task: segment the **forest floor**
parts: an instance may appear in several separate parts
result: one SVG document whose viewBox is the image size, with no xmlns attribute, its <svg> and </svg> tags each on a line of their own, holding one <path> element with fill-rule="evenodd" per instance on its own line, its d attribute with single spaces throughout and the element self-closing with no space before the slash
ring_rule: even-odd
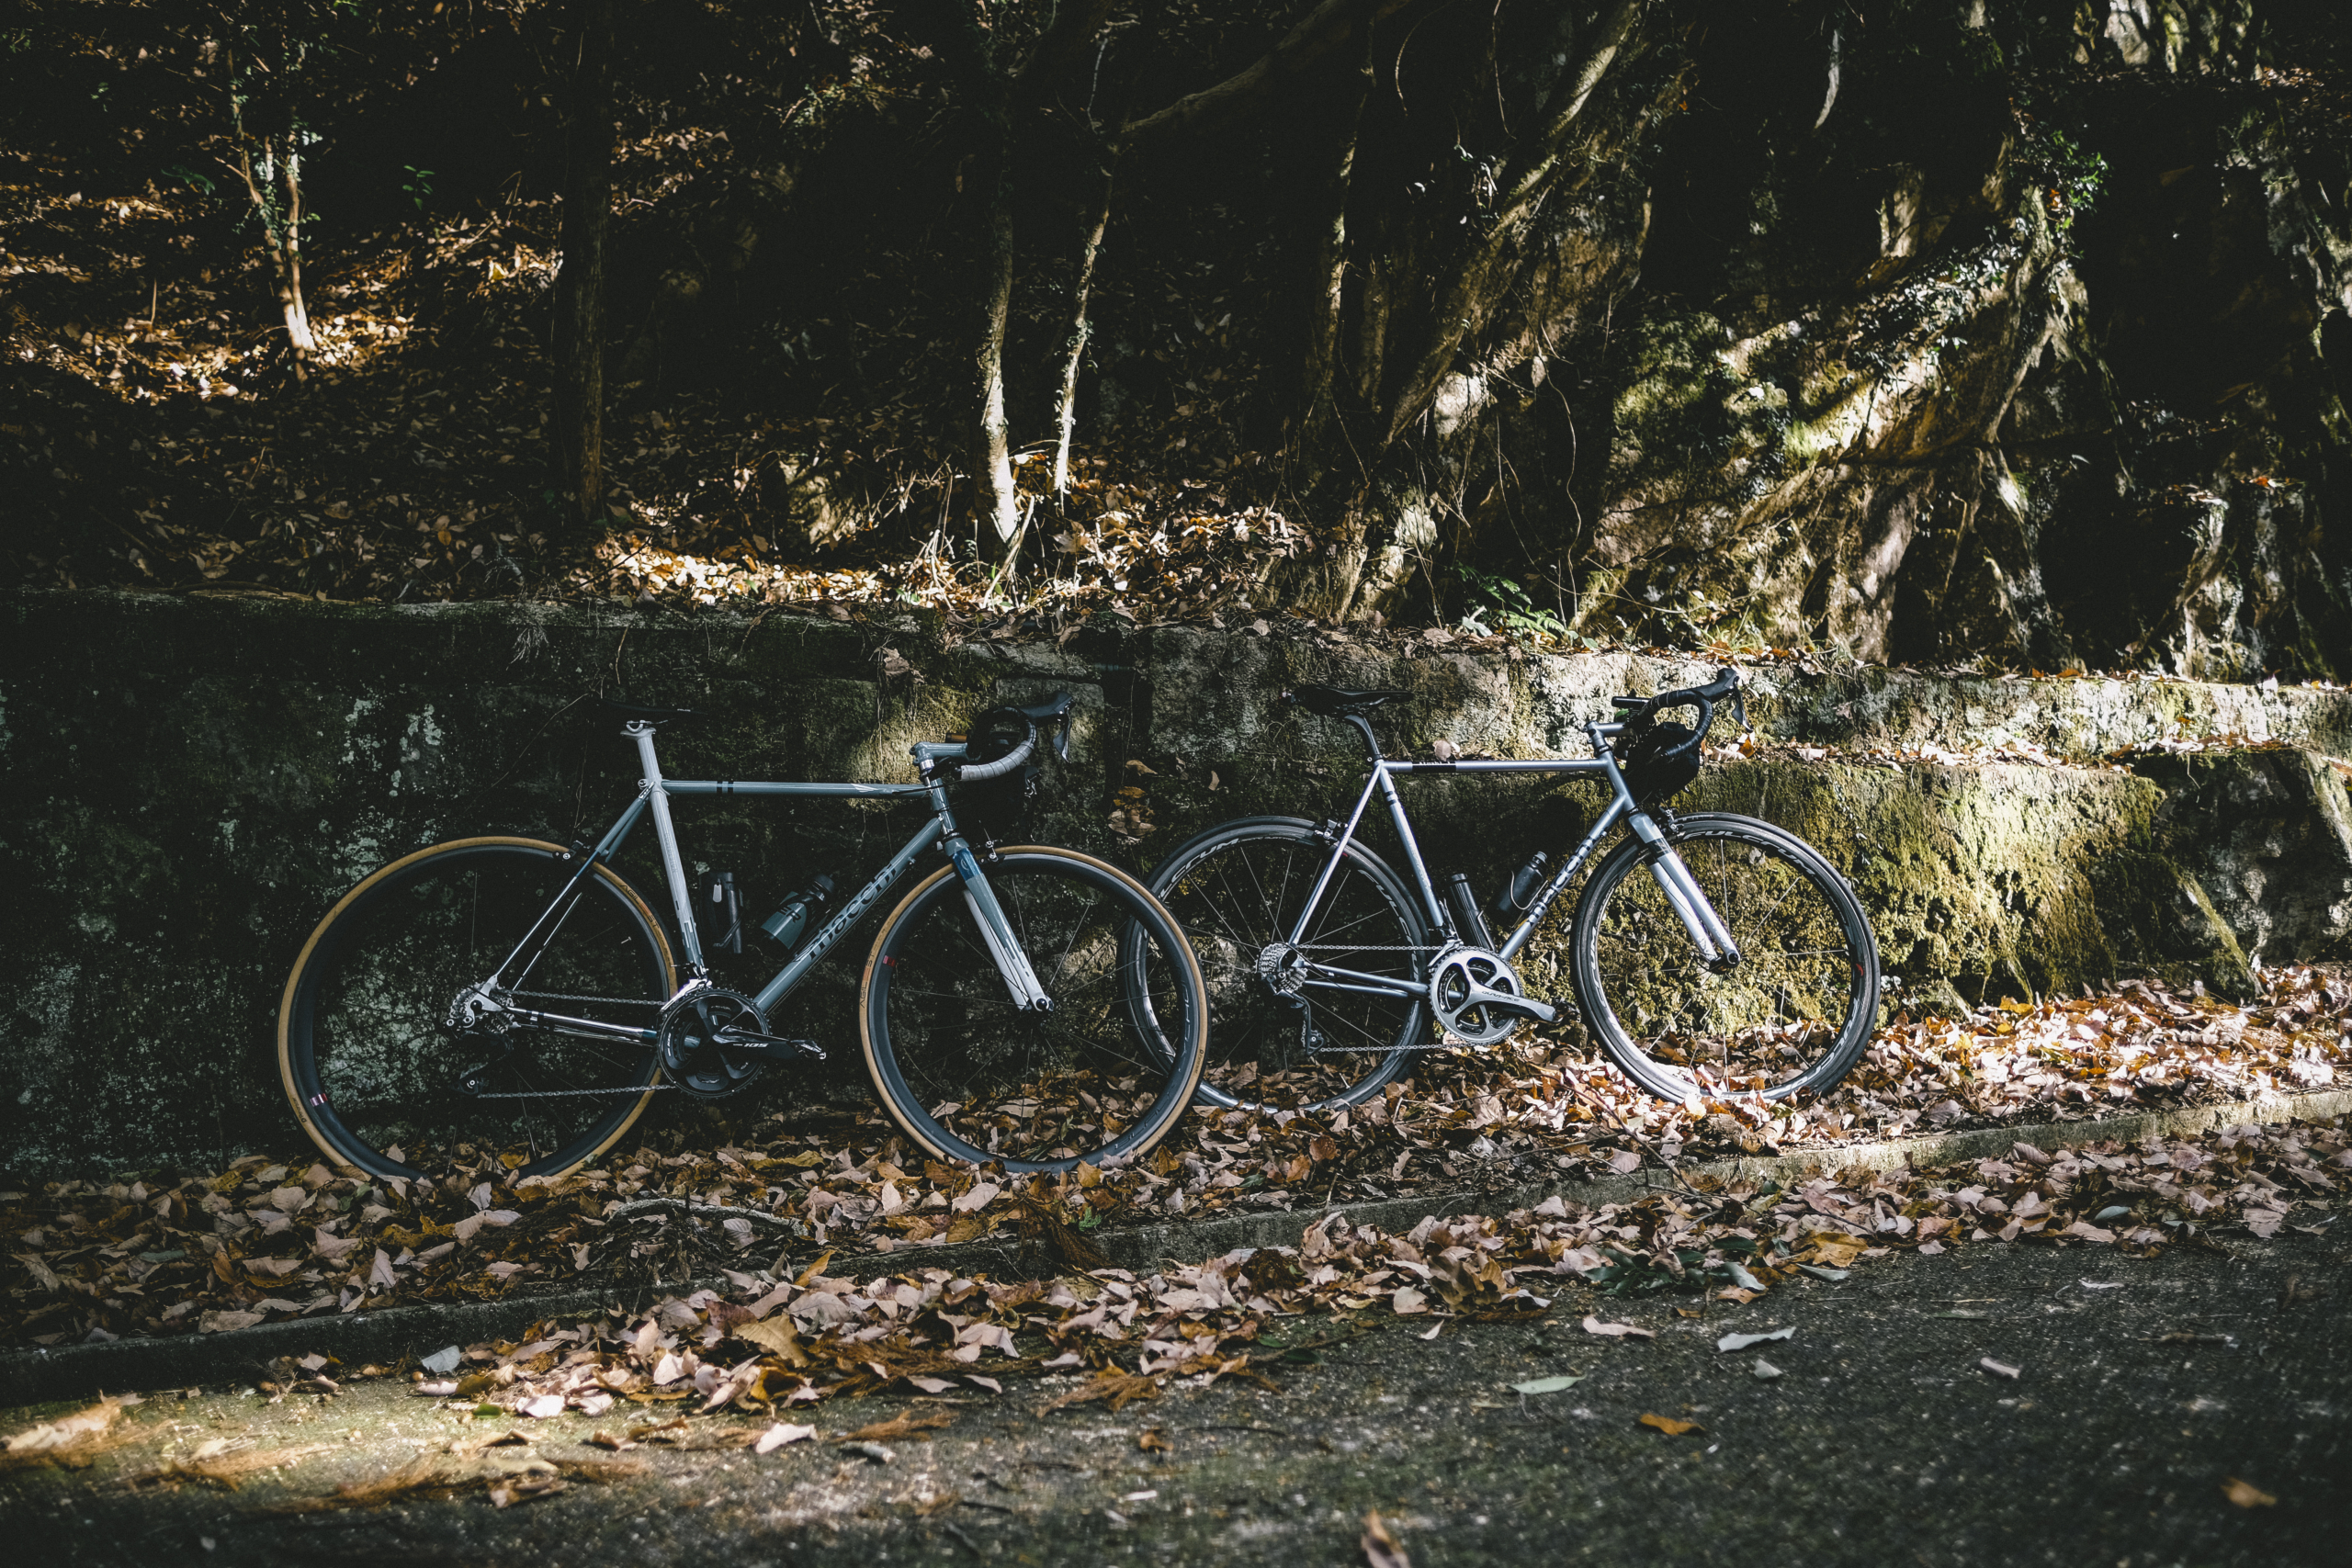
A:
<svg viewBox="0 0 2352 1568">
<path fill-rule="evenodd" d="M 858 328 L 867 357 L 894 366 L 890 395 L 837 396 L 838 366 L 797 372 L 790 341 L 742 358 L 789 393 L 728 384 L 642 385 L 616 380 L 603 440 L 609 512 L 597 527 L 564 522 L 550 487 L 546 346 L 556 254 L 545 203 L 518 203 L 381 233 L 349 235 L 311 262 L 308 313 L 320 345 L 300 381 L 256 276 L 250 231 L 223 217 L 217 195 L 152 179 L 101 190 L 82 170 L 27 154 L 0 170 L 0 471 L 14 502 L 0 559 L 19 584 L 409 602 L 480 598 L 562 601 L 611 596 L 681 606 L 802 604 L 844 615 L 917 604 L 963 622 L 1055 633 L 1089 615 L 1246 622 L 1270 572 L 1319 547 L 1310 530 L 1274 503 L 1282 478 L 1261 455 L 1233 448 L 1216 332 L 1185 333 L 1186 347 L 1154 352 L 1186 393 L 1135 451 L 1079 448 L 1065 488 L 1054 484 L 1051 443 L 1029 443 L 1012 455 L 1024 530 L 1012 568 L 976 529 L 971 465 L 949 410 L 969 373 L 944 344 L 883 325 Z M 676 184 L 662 146 L 626 155 L 621 199 Z M 904 302 L 876 297 L 866 315 L 887 324 Z"/>
</svg>

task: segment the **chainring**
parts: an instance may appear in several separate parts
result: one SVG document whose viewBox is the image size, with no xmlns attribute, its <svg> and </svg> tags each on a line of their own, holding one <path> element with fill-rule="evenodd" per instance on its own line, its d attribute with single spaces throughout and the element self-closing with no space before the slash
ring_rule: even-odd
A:
<svg viewBox="0 0 2352 1568">
<path fill-rule="evenodd" d="M 1511 964 L 1499 954 L 1483 948 L 1463 946 L 1442 953 L 1432 966 L 1428 990 L 1431 1010 L 1448 1035 L 1463 1043 L 1480 1046 L 1493 1044 L 1508 1037 L 1522 1021 L 1521 1017 L 1478 1000 L 1476 993 L 1480 990 L 1516 998 L 1524 993 Z"/>
<path fill-rule="evenodd" d="M 665 1075 L 678 1087 L 695 1098 L 715 1100 L 729 1097 L 752 1085 L 767 1064 L 762 1058 L 729 1052 L 720 1042 L 725 1031 L 741 1028 L 760 1035 L 766 1032 L 765 1020 L 751 998 L 722 988 L 703 987 L 675 999 L 662 1010 L 656 1043 Z"/>
</svg>

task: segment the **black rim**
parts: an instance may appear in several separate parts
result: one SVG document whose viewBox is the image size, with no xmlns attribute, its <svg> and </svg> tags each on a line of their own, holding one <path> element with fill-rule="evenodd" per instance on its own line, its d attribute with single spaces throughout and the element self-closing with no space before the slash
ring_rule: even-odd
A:
<svg viewBox="0 0 2352 1568">
<path fill-rule="evenodd" d="M 1151 1146 L 1184 1107 L 1197 1003 L 1169 928 L 1129 886 L 1089 865 L 1059 857 L 1014 855 L 990 864 L 988 879 L 1057 1010 L 1046 1020 L 1019 1013 L 963 902 L 961 881 L 951 871 L 922 890 L 883 938 L 866 1016 L 882 1096 L 910 1130 L 957 1157 L 1020 1171 L 1059 1169 Z M 1171 1036 L 1159 1032 L 1162 1018 L 1180 1021 Z"/>
<path fill-rule="evenodd" d="M 659 1069 L 652 1049 L 517 1029 L 503 1038 L 449 1034 L 439 1026 L 458 987 L 501 961 L 574 869 L 546 852 L 503 845 L 470 847 L 427 858 L 380 882 L 342 912 L 313 950 L 295 998 L 288 1053 L 310 1117 L 346 1158 L 373 1175 L 415 1177 L 456 1161 L 463 1145 L 487 1155 L 522 1155 L 514 1176 L 559 1173 L 588 1156 L 633 1115 L 640 1098 L 627 1092 L 583 1094 L 564 1091 L 646 1089 Z M 599 876 L 582 885 L 569 913 L 518 989 L 547 994 L 542 1008 L 645 1027 L 653 1021 L 668 979 L 658 943 L 631 898 Z M 555 1001 L 556 995 L 599 998 Z"/>
<path fill-rule="evenodd" d="M 1741 967 L 1722 976 L 1706 973 L 1649 873 L 1647 856 L 1625 851 L 1594 891 L 1589 953 L 1593 1024 L 1622 1066 L 1653 1092 L 1675 1098 L 1686 1085 L 1716 1099 L 1758 1092 L 1773 1099 L 1833 1083 L 1848 1070 L 1868 1033 L 1876 961 L 1858 909 L 1832 870 L 1795 844 L 1751 830 L 1702 828 L 1676 836 L 1675 848 L 1729 926 L 1745 956 Z"/>
</svg>

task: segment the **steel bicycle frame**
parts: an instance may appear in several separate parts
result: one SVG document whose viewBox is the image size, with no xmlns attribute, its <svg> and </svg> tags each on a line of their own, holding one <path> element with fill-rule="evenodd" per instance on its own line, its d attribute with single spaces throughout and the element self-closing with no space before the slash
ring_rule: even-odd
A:
<svg viewBox="0 0 2352 1568">
<path fill-rule="evenodd" d="M 767 1016 L 908 871 L 925 850 L 939 844 L 963 882 L 963 893 L 1017 1008 L 1047 1010 L 1053 1004 L 1023 953 L 972 848 L 957 828 L 947 799 L 947 784 L 934 773 L 934 761 L 962 754 L 963 746 L 923 744 L 915 749 L 922 781 L 913 784 L 667 779 L 654 752 L 654 725 L 630 720 L 622 732 L 636 742 L 642 771 L 637 795 L 585 854 L 551 903 L 491 976 L 468 990 L 514 1023 L 566 1034 L 651 1043 L 659 1031 L 498 1004 L 491 994 L 501 978 L 522 965 L 509 989 L 515 987 L 577 904 L 574 892 L 600 863 L 608 863 L 644 817 L 650 814 L 685 955 L 686 979 L 663 1005 L 707 984 L 707 972 L 669 801 L 673 796 L 746 796 L 857 799 L 929 798 L 933 815 L 752 998 L 763 1017 Z"/>
<path fill-rule="evenodd" d="M 1622 821 L 1650 852 L 1649 869 L 1706 964 L 1738 961 L 1737 944 L 1689 870 L 1650 816 L 1637 806 L 1608 745 L 1626 726 L 1622 722 L 1584 725 L 1596 756 L 1586 760 L 1408 761 L 1385 759 L 1367 717 L 1353 712 L 1343 716 L 1363 739 L 1371 761 L 1371 773 L 1347 821 L 1331 839 L 1331 852 L 1288 935 L 1287 945 L 1305 951 L 1309 925 L 1375 793 L 1384 800 L 1431 928 L 1440 934 L 1440 948 L 1465 941 L 1436 891 L 1394 778 L 1417 773 L 1543 773 L 1604 779 L 1612 797 L 1585 838 L 1541 886 L 1520 920 L 1495 950 L 1508 962 L 1525 948 L 1544 917 L 1611 829 Z M 1305 963 L 1305 984 L 1416 998 L 1426 985 L 1314 963 Z"/>
</svg>

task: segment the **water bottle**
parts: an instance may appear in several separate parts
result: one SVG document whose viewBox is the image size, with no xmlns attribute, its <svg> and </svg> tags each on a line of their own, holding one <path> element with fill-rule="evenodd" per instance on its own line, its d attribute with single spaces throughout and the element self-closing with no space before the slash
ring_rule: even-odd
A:
<svg viewBox="0 0 2352 1568">
<path fill-rule="evenodd" d="M 830 875 L 820 874 L 812 878 L 808 889 L 788 895 L 785 903 L 762 922 L 762 930 L 771 938 L 788 950 L 796 949 L 811 924 L 814 917 L 830 899 L 835 885 Z"/>
<path fill-rule="evenodd" d="M 1548 859 L 1545 852 L 1536 851 L 1525 864 L 1510 876 L 1499 890 L 1490 908 L 1495 919 L 1512 923 L 1522 914 L 1541 886 Z"/>
</svg>

